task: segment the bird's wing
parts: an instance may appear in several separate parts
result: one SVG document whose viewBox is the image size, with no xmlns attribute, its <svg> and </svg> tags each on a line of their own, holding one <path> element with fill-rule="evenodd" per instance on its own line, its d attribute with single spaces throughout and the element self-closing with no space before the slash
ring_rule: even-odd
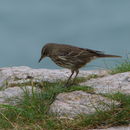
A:
<svg viewBox="0 0 130 130">
<path fill-rule="evenodd" d="M 72 56 L 70 57 L 77 55 L 77 51 L 70 48 L 60 48 L 60 51 L 56 51 L 58 52 L 57 55 L 62 56 L 67 56 L 65 57 L 70 56 L 68 57 Z"/>
<path fill-rule="evenodd" d="M 96 54 L 104 54 L 104 52 L 103 51 L 99 51 L 86 48 L 85 50 L 91 53 Z"/>
<path fill-rule="evenodd" d="M 80 59 L 86 59 L 92 56 L 93 54 L 89 52 L 87 52 L 87 54 L 85 49 L 75 48 L 63 48 L 59 51 L 58 52 L 56 56 L 58 58 L 65 61 L 70 61 L 77 62 L 78 59 L 81 63 L 82 60 Z"/>
<path fill-rule="evenodd" d="M 89 49 L 85 48 L 87 49 L 81 48 L 73 48 L 67 47 L 69 48 L 60 48 L 60 51 L 57 51 L 57 56 L 61 56 L 60 57 L 69 59 L 70 58 L 77 58 L 75 57 L 80 58 L 84 57 L 85 58 L 98 55 L 103 54 L 105 54 L 101 51 L 93 50 Z"/>
</svg>

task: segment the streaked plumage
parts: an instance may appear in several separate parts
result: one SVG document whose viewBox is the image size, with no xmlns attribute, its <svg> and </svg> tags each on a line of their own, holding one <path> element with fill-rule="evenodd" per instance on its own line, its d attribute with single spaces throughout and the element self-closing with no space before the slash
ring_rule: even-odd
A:
<svg viewBox="0 0 130 130">
<path fill-rule="evenodd" d="M 95 50 L 88 49 L 86 48 L 82 48 L 70 45 L 63 44 L 49 43 L 45 45 L 42 49 L 41 53 L 41 57 L 39 61 L 39 62 L 45 57 L 50 57 L 52 60 L 53 61 L 59 66 L 61 66 L 61 67 L 70 69 L 72 73 L 67 82 L 67 85 L 69 81 L 74 73 L 75 71 L 76 73 L 76 75 L 74 79 L 75 79 L 78 74 L 80 68 L 87 64 L 88 63 L 92 60 L 97 59 L 95 58 L 112 57 L 122 57 L 120 56 L 105 54 L 103 52 Z"/>
</svg>

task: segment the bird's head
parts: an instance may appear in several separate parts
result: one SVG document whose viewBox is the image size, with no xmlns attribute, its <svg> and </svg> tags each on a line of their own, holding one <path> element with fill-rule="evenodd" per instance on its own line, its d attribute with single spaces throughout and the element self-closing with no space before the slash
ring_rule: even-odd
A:
<svg viewBox="0 0 130 130">
<path fill-rule="evenodd" d="M 47 43 L 42 49 L 41 54 L 41 58 L 40 56 L 39 62 L 44 58 L 48 56 L 49 52 L 48 45 Z"/>
</svg>

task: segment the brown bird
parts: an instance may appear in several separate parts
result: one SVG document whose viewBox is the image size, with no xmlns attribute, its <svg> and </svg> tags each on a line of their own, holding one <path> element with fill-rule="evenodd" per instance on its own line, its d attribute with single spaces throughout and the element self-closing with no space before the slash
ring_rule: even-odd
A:
<svg viewBox="0 0 130 130">
<path fill-rule="evenodd" d="M 41 54 L 41 58 L 39 59 L 39 63 L 43 58 L 47 57 L 51 58 L 53 62 L 54 61 L 58 66 L 64 67 L 62 68 L 67 68 L 71 70 L 71 74 L 67 81 L 66 86 L 67 86 L 71 78 L 74 73 L 75 71 L 76 73 L 76 74 L 73 81 L 74 83 L 74 81 L 77 76 L 79 72 L 79 69 L 84 66 L 91 61 L 97 58 L 112 57 L 121 57 L 121 56 L 105 54 L 103 52 L 95 50 L 88 49 L 86 48 L 82 48 L 70 45 L 63 44 L 49 43 L 45 45 L 42 49 Z"/>
</svg>

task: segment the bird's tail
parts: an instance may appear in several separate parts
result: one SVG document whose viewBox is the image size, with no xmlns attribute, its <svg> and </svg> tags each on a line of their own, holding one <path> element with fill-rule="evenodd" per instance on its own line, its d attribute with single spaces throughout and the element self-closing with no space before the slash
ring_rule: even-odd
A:
<svg viewBox="0 0 130 130">
<path fill-rule="evenodd" d="M 117 58 L 121 58 L 122 56 L 113 55 L 109 54 L 104 54 L 104 52 L 95 50 L 87 49 L 85 49 L 91 53 L 92 53 L 98 58 L 102 58 L 104 57 L 113 58 L 111 57 L 115 58 L 113 57 Z"/>
<path fill-rule="evenodd" d="M 99 54 L 98 57 L 106 57 L 110 58 L 114 57 L 117 58 L 121 58 L 122 56 L 113 55 L 107 54 Z"/>
</svg>

